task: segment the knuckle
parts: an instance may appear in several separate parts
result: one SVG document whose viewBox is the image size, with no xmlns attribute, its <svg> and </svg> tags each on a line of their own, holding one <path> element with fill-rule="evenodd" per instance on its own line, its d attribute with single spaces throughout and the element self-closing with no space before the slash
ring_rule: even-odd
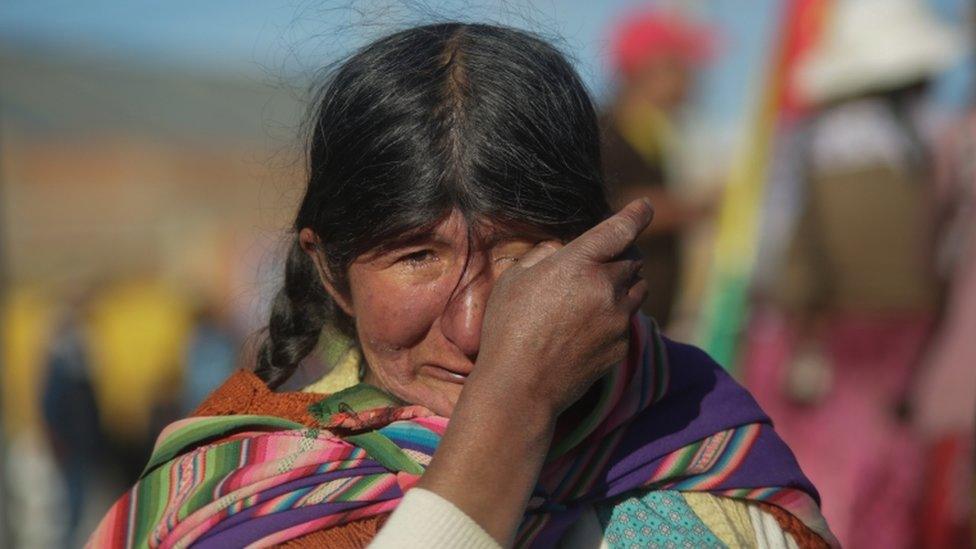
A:
<svg viewBox="0 0 976 549">
<path fill-rule="evenodd" d="M 578 251 L 584 256 L 590 256 L 599 253 L 606 245 L 605 243 L 606 239 L 603 235 L 598 233 L 587 239 L 580 241 L 578 247 Z"/>
<path fill-rule="evenodd" d="M 563 244 L 557 241 L 550 240 L 548 241 L 544 241 L 538 244 L 538 247 L 544 250 L 548 254 L 554 253 L 563 247 Z"/>
<path fill-rule="evenodd" d="M 604 283 L 601 288 L 600 295 L 600 302 L 604 310 L 611 313 L 617 312 L 619 298 L 619 293 L 613 285 L 608 283 Z"/>
<path fill-rule="evenodd" d="M 621 216 L 616 216 L 609 219 L 607 223 L 607 232 L 615 241 L 628 239 L 634 231 L 634 223 L 630 218 Z"/>
</svg>

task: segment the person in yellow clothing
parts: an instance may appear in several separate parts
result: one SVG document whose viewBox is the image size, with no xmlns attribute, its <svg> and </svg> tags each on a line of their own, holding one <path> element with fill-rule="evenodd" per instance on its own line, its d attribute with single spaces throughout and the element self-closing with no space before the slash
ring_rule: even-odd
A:
<svg viewBox="0 0 976 549">
<path fill-rule="evenodd" d="M 192 321 L 192 310 L 182 297 L 163 282 L 146 279 L 119 283 L 105 288 L 93 302 L 88 330 L 93 361 L 93 380 L 103 426 L 129 481 L 137 476 L 152 444 L 157 424 L 173 418 L 154 418 L 152 414 L 164 404 L 176 401 L 186 340 Z"/>
</svg>

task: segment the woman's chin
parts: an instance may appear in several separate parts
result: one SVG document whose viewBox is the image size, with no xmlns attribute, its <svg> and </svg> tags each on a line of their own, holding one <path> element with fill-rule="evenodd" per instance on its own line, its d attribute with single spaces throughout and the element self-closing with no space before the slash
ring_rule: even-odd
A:
<svg viewBox="0 0 976 549">
<path fill-rule="evenodd" d="M 397 383 L 396 379 L 388 381 L 381 376 L 375 376 L 367 375 L 364 381 L 382 388 L 407 404 L 424 406 L 439 416 L 449 417 L 460 397 L 467 376 L 461 376 L 442 368 L 426 365 L 417 370 L 414 376 L 405 382 Z"/>
<path fill-rule="evenodd" d="M 412 404 L 418 404 L 427 407 L 437 415 L 445 417 L 450 417 L 463 389 L 463 384 L 450 382 L 435 378 L 428 378 L 424 380 L 423 389 L 415 394 L 412 399 L 407 400 Z"/>
</svg>

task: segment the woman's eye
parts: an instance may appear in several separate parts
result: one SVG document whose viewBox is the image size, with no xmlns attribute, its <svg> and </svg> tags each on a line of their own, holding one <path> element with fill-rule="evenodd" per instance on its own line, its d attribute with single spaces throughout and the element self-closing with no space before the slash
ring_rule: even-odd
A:
<svg viewBox="0 0 976 549">
<path fill-rule="evenodd" d="M 435 261 L 437 257 L 435 253 L 431 250 L 419 250 L 405 255 L 400 258 L 400 261 L 412 266 L 420 266 Z"/>
<path fill-rule="evenodd" d="M 518 263 L 525 254 L 531 251 L 535 244 L 534 242 L 520 240 L 505 243 L 499 246 L 492 252 L 493 258 L 493 262 L 497 265 L 506 267 Z"/>
</svg>

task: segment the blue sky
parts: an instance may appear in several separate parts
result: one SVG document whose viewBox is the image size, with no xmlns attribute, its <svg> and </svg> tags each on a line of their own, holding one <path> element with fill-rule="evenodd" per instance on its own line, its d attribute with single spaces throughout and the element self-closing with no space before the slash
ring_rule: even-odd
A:
<svg viewBox="0 0 976 549">
<path fill-rule="evenodd" d="M 629 0 L 571 1 L 493 0 L 475 3 L 452 0 L 437 2 L 395 1 L 202 0 L 128 1 L 5 0 L 0 7 L 0 40 L 14 44 L 113 58 L 141 64 L 173 66 L 199 70 L 278 75 L 289 72 L 311 70 L 374 36 L 392 28 L 437 17 L 490 20 L 527 28 L 564 39 L 563 48 L 576 58 L 583 77 L 599 96 L 607 90 L 607 37 L 614 22 L 624 13 L 648 3 Z M 772 0 L 690 2 L 702 18 L 716 23 L 728 53 L 703 76 L 703 106 L 711 116 L 722 118 L 735 117 L 745 102 L 749 80 L 754 81 L 778 2 Z"/>
<path fill-rule="evenodd" d="M 580 72 L 599 97 L 607 91 L 607 37 L 614 21 L 632 9 L 649 3 L 627 0 L 484 0 L 479 2 L 396 0 L 131 0 L 4 0 L 0 5 L 0 43 L 111 58 L 132 63 L 276 77 L 299 71 L 309 72 L 367 40 L 391 29 L 429 20 L 433 17 L 497 21 L 564 38 L 563 48 L 577 59 Z M 660 0 L 656 3 L 683 4 L 719 29 L 725 54 L 702 75 L 700 117 L 722 127 L 735 126 L 751 105 L 755 85 L 762 71 L 769 38 L 781 4 L 780 0 Z M 966 0 L 930 0 L 942 14 L 957 20 Z"/>
</svg>

